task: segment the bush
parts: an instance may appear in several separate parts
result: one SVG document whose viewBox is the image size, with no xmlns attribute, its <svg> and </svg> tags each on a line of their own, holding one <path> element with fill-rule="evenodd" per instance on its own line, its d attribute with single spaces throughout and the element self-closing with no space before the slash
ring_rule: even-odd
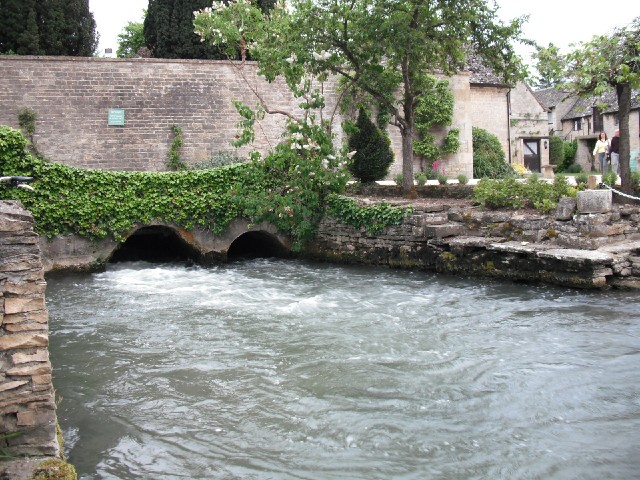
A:
<svg viewBox="0 0 640 480">
<path fill-rule="evenodd" d="M 574 178 L 577 185 L 579 186 L 583 186 L 587 184 L 588 182 L 588 174 L 584 172 L 579 172 L 581 173 L 576 174 Z"/>
<path fill-rule="evenodd" d="M 566 170 L 567 173 L 581 173 L 582 171 L 582 169 L 580 165 L 576 164 L 570 164 Z"/>
<path fill-rule="evenodd" d="M 419 172 L 414 175 L 414 177 L 418 185 L 421 186 L 425 185 L 428 179 L 427 174 L 423 173 L 424 172 Z"/>
<path fill-rule="evenodd" d="M 468 179 L 465 174 L 461 174 L 457 176 L 457 179 L 460 184 L 465 185 L 468 183 Z"/>
<path fill-rule="evenodd" d="M 578 165 L 574 165 L 575 157 L 577 150 L 578 146 L 577 139 L 572 141 L 562 141 L 563 149 L 563 158 L 562 162 L 558 167 L 557 172 L 562 172 L 577 173 L 582 169 Z M 570 169 L 574 169 L 573 171 Z"/>
<path fill-rule="evenodd" d="M 243 217 L 253 223 L 268 222 L 292 238 L 292 249 L 299 250 L 305 241 L 311 239 L 324 212 L 326 196 L 343 191 L 349 175 L 344 167 L 345 156 L 334 152 L 330 137 L 322 127 L 304 125 L 289 127 L 290 138 L 279 144 L 263 159 L 215 169 L 168 172 L 119 172 L 78 168 L 42 161 L 27 152 L 25 139 L 20 131 L 0 125 L 0 171 L 4 175 L 34 176 L 34 191 L 0 186 L 0 199 L 20 200 L 33 215 L 37 232 L 48 237 L 69 233 L 89 238 L 111 237 L 121 242 L 133 227 L 157 221 L 175 224 L 186 229 L 200 227 L 211 230 L 215 234 L 222 234 L 234 218 Z M 291 148 L 300 144 L 292 139 L 293 133 L 302 139 L 304 146 L 310 137 L 316 141 L 317 149 Z"/>
<path fill-rule="evenodd" d="M 349 150 L 356 152 L 348 168 L 352 175 L 358 180 L 364 183 L 370 183 L 375 181 L 384 179 L 388 173 L 389 167 L 393 163 L 394 157 L 390 145 L 390 140 L 387 135 L 376 126 L 370 119 L 364 109 L 360 109 L 356 125 L 356 131 L 350 134 L 348 142 Z"/>
<path fill-rule="evenodd" d="M 556 177 L 553 184 L 542 181 L 536 176 L 532 176 L 524 183 L 514 178 L 498 179 L 482 179 L 474 189 L 473 198 L 482 205 L 491 208 L 502 208 L 515 209 L 530 206 L 546 213 L 556 208 L 558 200 L 562 197 L 576 195 L 576 189 L 569 186 L 566 178 L 562 176 Z"/>
<path fill-rule="evenodd" d="M 478 127 L 473 127 L 472 131 L 473 143 L 473 166 L 474 178 L 504 178 L 515 175 L 513 169 L 506 161 L 505 155 L 501 144 L 496 136 Z"/>
<path fill-rule="evenodd" d="M 611 187 L 615 187 L 618 178 L 616 173 L 614 172 L 607 172 L 602 175 L 602 182 Z"/>
<path fill-rule="evenodd" d="M 404 177 L 405 176 L 401 173 L 400 173 L 396 175 L 395 174 L 394 181 L 398 186 L 402 186 Z"/>
<path fill-rule="evenodd" d="M 559 166 L 563 164 L 565 158 L 564 149 L 564 141 L 558 136 L 551 136 L 549 139 L 549 160 L 551 165 L 555 165 Z"/>
<path fill-rule="evenodd" d="M 631 172 L 630 175 L 630 182 L 632 186 L 636 186 L 640 185 L 640 172 Z"/>
</svg>

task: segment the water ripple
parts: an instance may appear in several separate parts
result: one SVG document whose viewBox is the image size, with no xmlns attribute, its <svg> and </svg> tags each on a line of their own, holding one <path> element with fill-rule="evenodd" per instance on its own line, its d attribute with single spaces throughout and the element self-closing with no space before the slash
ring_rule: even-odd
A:
<svg viewBox="0 0 640 480">
<path fill-rule="evenodd" d="M 348 479 L 570 479 L 633 478 L 640 469 L 640 386 L 637 373 L 640 348 L 640 298 L 627 292 L 590 292 L 454 278 L 423 273 L 289 261 L 257 260 L 210 268 L 134 263 L 118 264 L 101 273 L 50 277 L 47 291 L 55 388 L 62 399 L 58 414 L 68 440 L 67 450 L 82 479 Z"/>
</svg>

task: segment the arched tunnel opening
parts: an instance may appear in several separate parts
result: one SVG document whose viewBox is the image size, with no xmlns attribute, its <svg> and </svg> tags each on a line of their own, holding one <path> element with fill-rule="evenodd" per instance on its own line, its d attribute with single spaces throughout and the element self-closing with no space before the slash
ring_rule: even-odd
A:
<svg viewBox="0 0 640 480">
<path fill-rule="evenodd" d="M 145 261 L 155 263 L 193 261 L 197 261 L 200 256 L 199 252 L 183 240 L 178 235 L 173 229 L 163 226 L 150 226 L 141 228 L 133 233 L 113 254 L 110 260 L 112 262 L 135 261 Z"/>
<path fill-rule="evenodd" d="M 227 252 L 227 257 L 228 261 L 247 259 L 276 257 L 281 258 L 289 257 L 290 253 L 275 236 L 265 232 L 255 231 L 251 231 L 243 234 L 236 238 L 230 246 Z"/>
</svg>

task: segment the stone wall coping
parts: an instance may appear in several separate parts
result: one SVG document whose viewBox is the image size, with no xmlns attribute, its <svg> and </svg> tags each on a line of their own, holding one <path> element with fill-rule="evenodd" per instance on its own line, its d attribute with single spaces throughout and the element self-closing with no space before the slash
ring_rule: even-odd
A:
<svg viewBox="0 0 640 480">
<path fill-rule="evenodd" d="M 17 62 L 17 61 L 50 62 L 64 62 L 87 63 L 129 63 L 184 64 L 192 64 L 196 65 L 200 64 L 243 65 L 247 65 L 257 67 L 257 62 L 249 60 L 244 62 L 231 60 L 190 59 L 143 58 L 125 58 L 91 57 L 57 56 L 43 56 L 35 55 L 31 56 L 11 55 L 0 55 L 0 61 Z"/>
</svg>

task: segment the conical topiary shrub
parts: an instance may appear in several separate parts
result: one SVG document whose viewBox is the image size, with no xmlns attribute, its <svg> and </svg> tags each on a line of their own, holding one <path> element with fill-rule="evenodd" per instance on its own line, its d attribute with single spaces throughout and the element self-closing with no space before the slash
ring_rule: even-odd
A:
<svg viewBox="0 0 640 480">
<path fill-rule="evenodd" d="M 349 150 L 356 152 L 349 166 L 349 170 L 356 179 L 363 183 L 371 183 L 375 181 L 384 179 L 388 173 L 389 168 L 395 158 L 390 146 L 390 141 L 387 135 L 376 126 L 370 119 L 364 109 L 360 109 L 356 125 L 357 129 L 354 133 L 350 134 L 348 144 Z"/>
</svg>

